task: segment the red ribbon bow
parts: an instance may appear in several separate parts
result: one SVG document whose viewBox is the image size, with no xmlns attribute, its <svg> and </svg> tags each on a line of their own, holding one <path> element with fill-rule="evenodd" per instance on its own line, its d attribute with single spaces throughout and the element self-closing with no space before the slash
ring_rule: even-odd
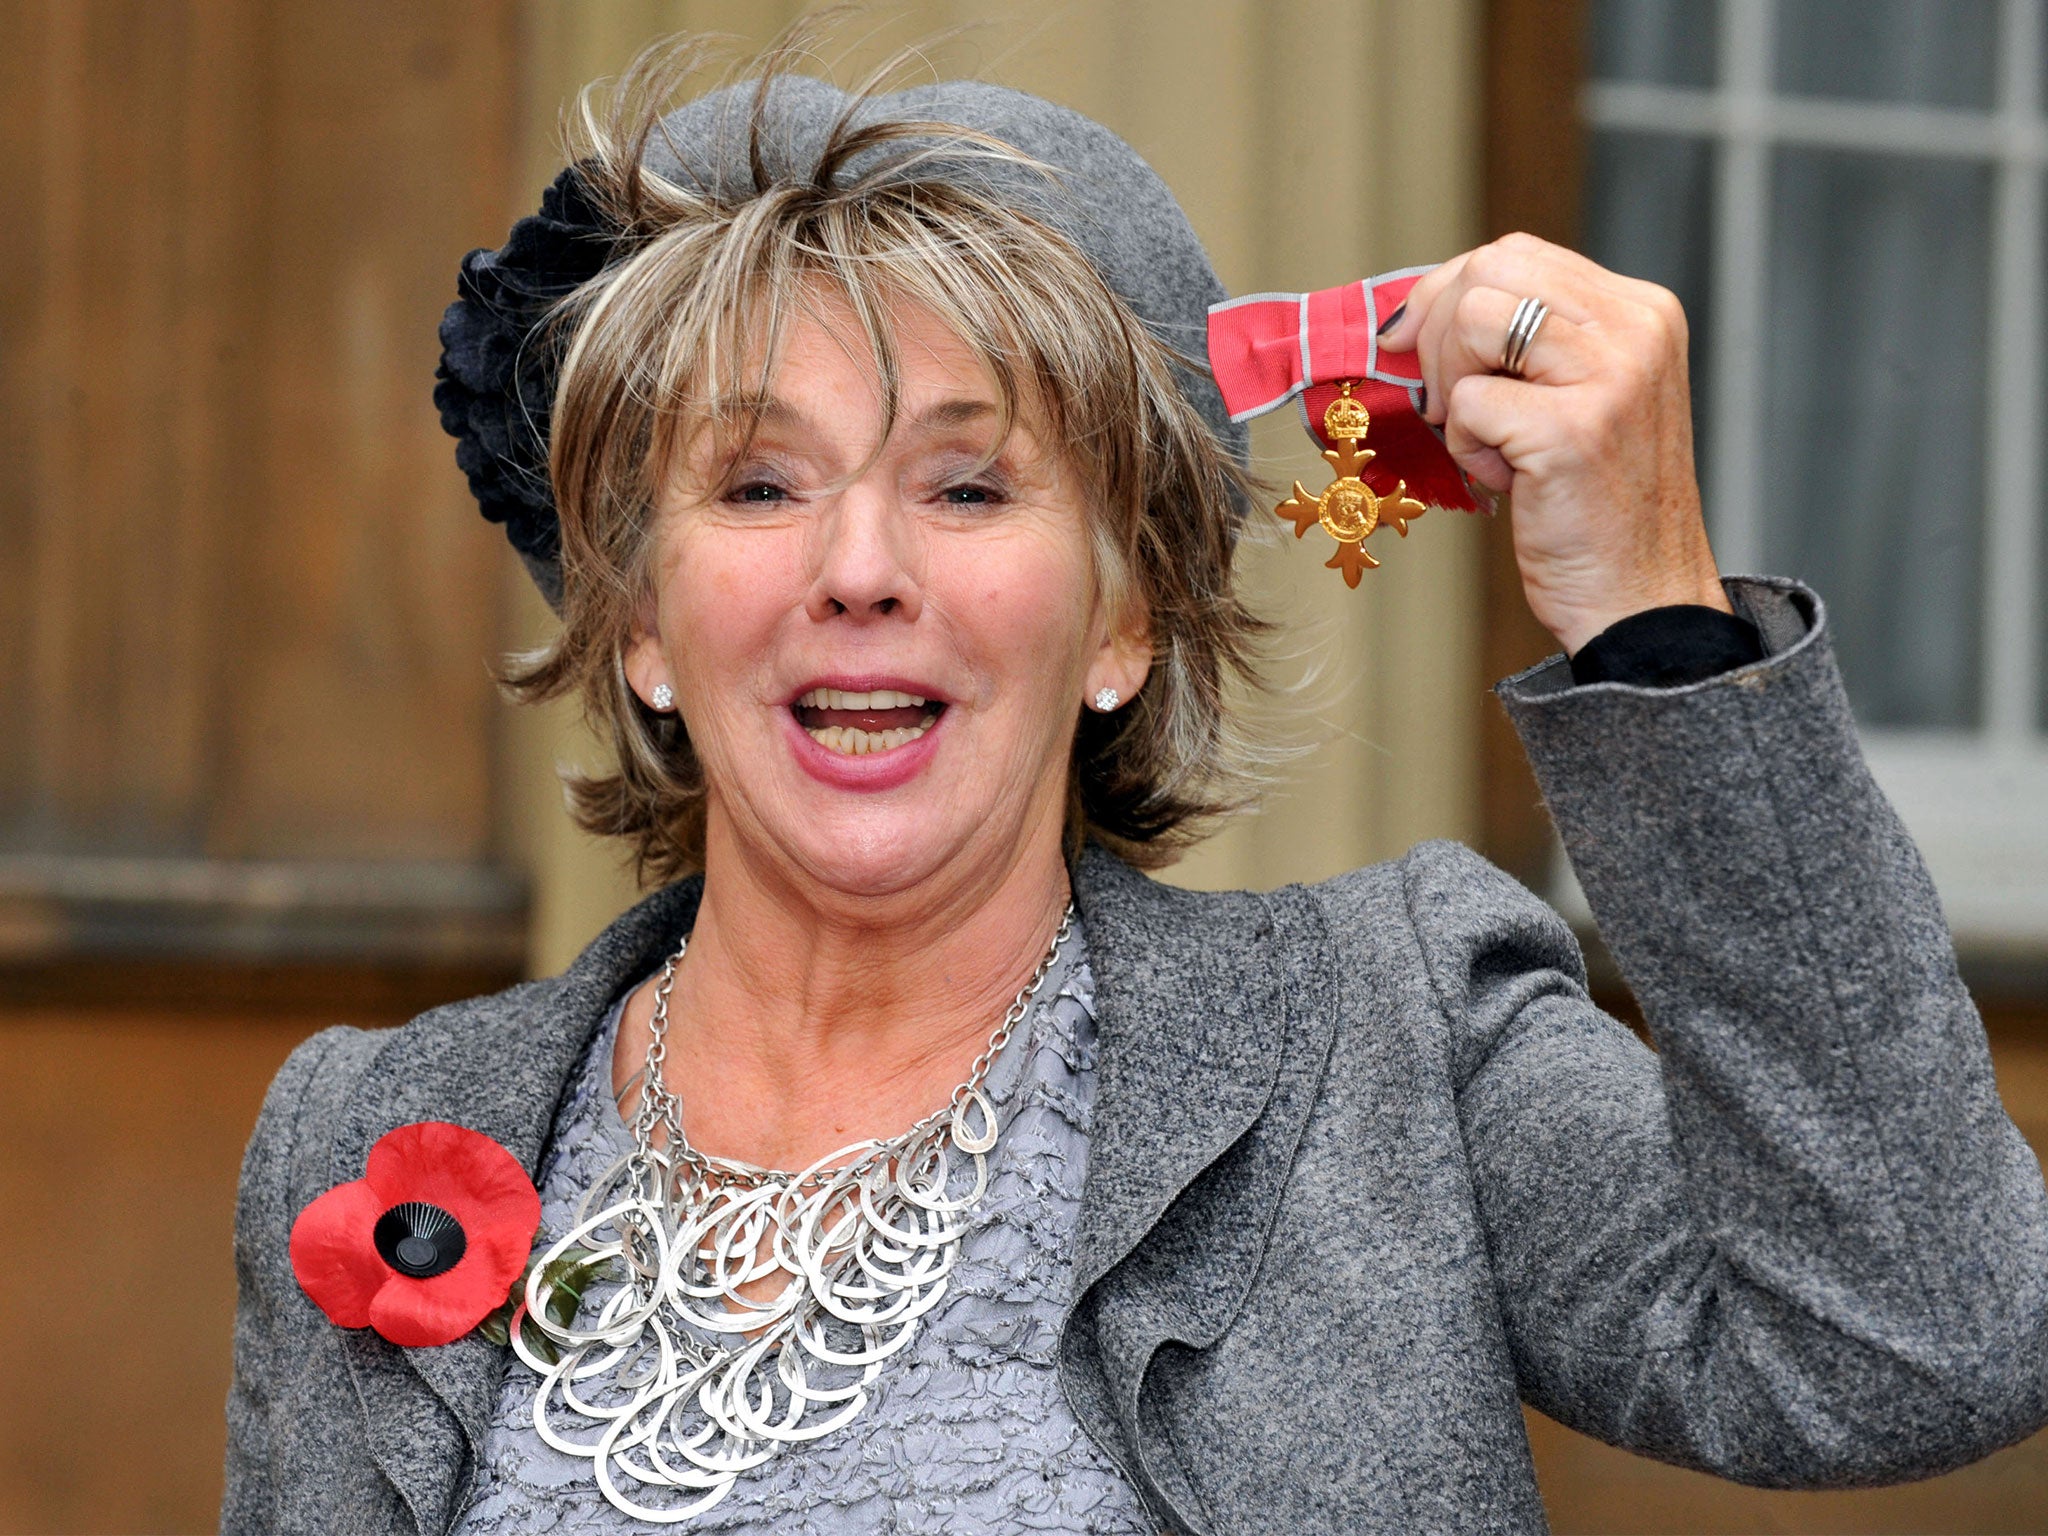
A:
<svg viewBox="0 0 2048 1536">
<path fill-rule="evenodd" d="M 1326 448 L 1334 446 L 1322 433 L 1323 414 L 1344 379 L 1356 381 L 1353 393 L 1371 415 L 1368 445 L 1376 454 L 1362 476 L 1377 495 L 1391 494 L 1397 481 L 1405 481 L 1407 494 L 1429 505 L 1475 512 L 1479 503 L 1442 440 L 1421 414 L 1423 389 L 1417 352 L 1387 353 L 1379 348 L 1378 330 L 1429 267 L 1411 268 L 1308 294 L 1256 294 L 1216 304 L 1209 310 L 1208 345 L 1213 374 L 1233 421 L 1249 420 L 1298 398 L 1308 432 Z"/>
</svg>

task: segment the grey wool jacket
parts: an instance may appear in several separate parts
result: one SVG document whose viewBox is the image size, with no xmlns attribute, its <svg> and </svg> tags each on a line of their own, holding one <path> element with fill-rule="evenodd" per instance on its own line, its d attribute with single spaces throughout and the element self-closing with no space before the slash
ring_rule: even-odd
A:
<svg viewBox="0 0 2048 1536">
<path fill-rule="evenodd" d="M 2048 1422 L 2048 1211 L 2038 1165 L 1999 1105 L 1986 1046 L 1922 861 L 1864 767 L 1816 599 L 1789 583 L 1742 581 L 1729 590 L 1766 635 L 1765 661 L 1688 688 L 1575 687 L 1558 659 L 1501 687 L 1604 933 L 1651 1021 L 1655 1053 L 1590 1003 L 1573 935 L 1548 907 L 1464 848 L 1440 843 L 1318 886 L 1218 895 L 1177 891 L 1091 849 L 1072 871 L 1097 983 L 1100 1076 L 1060 1375 L 1072 1407 L 1170 1529 L 1192 1532 L 1537 1531 L 1545 1522 L 1517 1400 L 1610 1443 L 1759 1485 L 1836 1486 L 1926 1477 L 1983 1455 Z M 237 1244 L 239 1291 L 224 1532 L 443 1532 L 462 1507 L 499 1391 L 506 1353 L 472 1336 L 440 1349 L 405 1349 L 328 1323 L 293 1281 L 286 1235 L 305 1203 L 361 1172 L 376 1137 L 411 1120 L 450 1119 L 495 1137 L 533 1170 L 577 1053 L 617 993 L 654 968 L 693 920 L 698 884 L 662 890 L 616 921 L 563 976 L 433 1011 L 395 1032 L 328 1030 L 297 1050 L 271 1088 L 243 1168 Z"/>
</svg>

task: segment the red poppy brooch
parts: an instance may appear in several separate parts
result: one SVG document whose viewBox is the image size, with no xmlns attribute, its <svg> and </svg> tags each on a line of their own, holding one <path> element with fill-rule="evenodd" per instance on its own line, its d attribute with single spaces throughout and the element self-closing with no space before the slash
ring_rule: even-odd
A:
<svg viewBox="0 0 2048 1536">
<path fill-rule="evenodd" d="M 486 1135 L 446 1122 L 426 1121 L 398 1127 L 379 1139 L 368 1154 L 364 1178 L 339 1185 L 312 1201 L 294 1222 L 290 1239 L 292 1269 L 305 1292 L 336 1326 L 370 1329 L 401 1346 L 440 1346 L 461 1337 L 506 1304 L 511 1286 L 523 1276 L 541 1218 L 541 1201 L 527 1173 L 512 1154 Z"/>
</svg>

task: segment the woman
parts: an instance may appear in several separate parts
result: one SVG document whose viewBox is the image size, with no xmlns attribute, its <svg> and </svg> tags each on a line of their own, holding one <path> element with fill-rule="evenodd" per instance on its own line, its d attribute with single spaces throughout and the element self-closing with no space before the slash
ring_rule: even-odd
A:
<svg viewBox="0 0 2048 1536">
<path fill-rule="evenodd" d="M 1923 867 L 1862 765 L 1816 598 L 1791 582 L 1717 579 L 1691 469 L 1682 315 L 1668 295 L 1521 236 L 1464 255 L 1421 279 L 1380 344 L 1419 355 L 1433 423 L 1477 482 L 1513 494 L 1512 532 L 1531 607 L 1569 653 L 1502 685 L 1577 870 L 1658 1038 L 1657 1056 L 1591 1005 L 1570 931 L 1532 896 L 1463 849 L 1439 844 L 1315 888 L 1201 896 L 1143 877 L 1244 798 L 1256 763 L 1223 702 L 1259 637 L 1229 580 L 1246 441 L 1189 355 L 1220 288 L 1169 193 L 1125 145 L 1084 118 L 1013 92 L 957 82 L 861 100 L 771 68 L 760 85 L 697 99 L 650 132 L 611 122 L 505 249 L 467 262 L 439 396 L 465 468 L 562 613 L 562 636 L 513 679 L 530 697 L 578 692 L 617 746 L 618 772 L 575 788 L 584 823 L 623 836 L 663 887 L 606 931 L 564 976 L 434 1012 L 389 1035 L 332 1030 L 301 1047 L 275 1082 L 244 1165 L 226 1530 L 614 1531 L 655 1519 L 719 1529 L 1525 1530 L 1544 1524 L 1517 1399 L 1617 1445 L 1759 1484 L 1826 1486 L 1930 1476 L 2028 1434 L 2048 1418 L 2048 1219 L 2038 1167 L 1998 1105 L 1984 1044 Z M 332 1323 L 309 1213 L 366 1186 L 418 1121 L 492 1138 L 538 1186 L 543 1254 L 513 1344 Z M 381 1285 L 406 1298 L 463 1267 L 434 1206 L 371 1193 Z M 1520 297 L 1552 306 L 1514 378 L 1496 371 Z"/>
</svg>

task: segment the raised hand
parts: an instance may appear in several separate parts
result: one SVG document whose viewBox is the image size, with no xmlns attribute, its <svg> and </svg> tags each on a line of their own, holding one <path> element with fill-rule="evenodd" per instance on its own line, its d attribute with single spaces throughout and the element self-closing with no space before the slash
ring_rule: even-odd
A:
<svg viewBox="0 0 2048 1536">
<path fill-rule="evenodd" d="M 1497 493 L 1511 493 L 1515 551 L 1530 609 L 1570 653 L 1619 619 L 1650 608 L 1690 602 L 1728 610 L 1704 526 L 1693 459 L 1685 317 L 1676 297 L 1656 285 L 1611 273 L 1575 253 L 1520 233 L 1456 257 L 1421 278 L 1381 346 L 1419 352 L 1431 421 L 1443 426 L 1449 450 L 1474 481 Z M 1512 377 L 1499 371 L 1517 305 L 1528 297 L 1550 306 Z"/>
</svg>

